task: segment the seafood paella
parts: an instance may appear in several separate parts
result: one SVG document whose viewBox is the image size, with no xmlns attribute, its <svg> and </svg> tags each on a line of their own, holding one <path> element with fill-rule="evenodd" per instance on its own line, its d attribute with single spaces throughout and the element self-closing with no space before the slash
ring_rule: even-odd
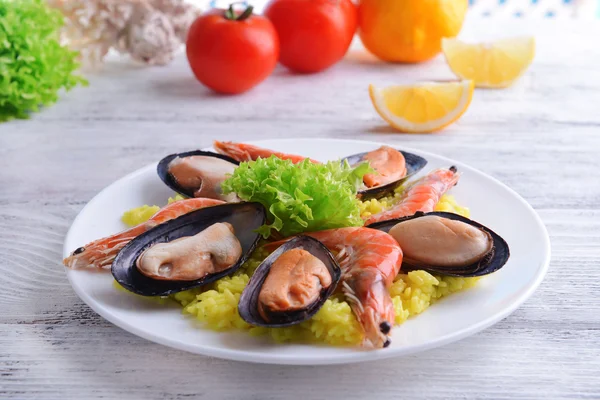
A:
<svg viewBox="0 0 600 400">
<path fill-rule="evenodd" d="M 453 166 L 428 171 L 426 158 L 387 146 L 327 162 L 239 143 L 214 141 L 216 152 L 194 151 L 169 155 L 158 162 L 157 171 L 159 178 L 176 193 L 163 207 L 142 205 L 125 213 L 121 219 L 131 228 L 75 249 L 63 262 L 69 268 L 110 269 L 117 287 L 137 296 L 178 302 L 185 314 L 203 322 L 203 326 L 217 330 L 241 329 L 252 335 L 269 335 L 277 341 L 309 342 L 383 349 L 391 343 L 393 331 L 408 318 L 419 314 L 441 298 L 476 285 L 479 278 L 493 273 L 505 265 L 509 256 L 508 244 L 491 229 L 471 219 L 467 208 L 457 203 L 450 193 L 462 174 Z"/>
</svg>

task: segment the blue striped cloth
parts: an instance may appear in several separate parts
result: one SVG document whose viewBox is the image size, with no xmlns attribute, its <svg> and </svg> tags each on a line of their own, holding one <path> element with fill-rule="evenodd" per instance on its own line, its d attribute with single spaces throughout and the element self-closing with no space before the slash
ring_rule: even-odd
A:
<svg viewBox="0 0 600 400">
<path fill-rule="evenodd" d="M 500 6 L 504 5 L 508 6 L 517 3 L 520 5 L 527 2 L 533 5 L 540 6 L 544 6 L 545 0 L 473 0 L 469 0 L 469 4 L 472 6 L 476 5 L 493 4 Z M 261 10 L 268 0 L 248 0 L 250 1 L 239 2 L 240 6 L 245 5 L 249 3 L 255 5 L 257 9 Z M 209 4 L 211 8 L 218 7 L 225 8 L 230 1 L 224 0 L 210 0 Z M 546 17 L 551 18 L 556 17 L 556 13 L 551 9 L 542 14 Z M 578 0 L 559 0 L 566 6 L 573 6 Z M 597 4 L 596 8 L 597 16 L 600 17 L 600 0 L 586 0 Z M 523 13 L 519 11 L 514 11 L 514 17 L 523 17 Z M 481 13 L 483 17 L 487 17 L 491 16 L 490 12 L 485 11 Z M 556 3 L 552 1 L 551 5 L 555 5 Z M 232 2 L 236 0 L 231 0 Z"/>
<path fill-rule="evenodd" d="M 507 3 L 511 1 L 509 0 L 497 0 L 497 3 L 501 5 Z M 529 0 L 531 4 L 543 3 L 543 0 Z M 481 1 L 483 0 L 469 0 L 469 4 L 472 5 Z M 571 3 L 574 1 L 572 0 L 562 0 L 562 3 L 567 4 Z"/>
<path fill-rule="evenodd" d="M 472 6 L 479 3 L 483 2 L 490 3 L 490 0 L 469 0 L 469 4 Z M 495 0 L 499 6 L 506 4 L 508 5 L 512 0 Z M 545 0 L 528 0 L 533 5 L 542 5 Z M 546 18 L 551 18 L 555 17 L 555 12 L 550 10 L 545 13 Z M 562 4 L 569 5 L 573 3 L 573 0 L 561 0 Z M 515 17 L 523 17 L 522 13 L 517 11 L 514 14 Z M 484 13 L 483 16 L 489 16 L 489 13 Z"/>
</svg>

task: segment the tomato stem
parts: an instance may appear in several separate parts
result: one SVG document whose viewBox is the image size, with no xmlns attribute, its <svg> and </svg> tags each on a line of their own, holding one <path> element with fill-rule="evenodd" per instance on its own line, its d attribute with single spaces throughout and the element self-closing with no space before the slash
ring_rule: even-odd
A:
<svg viewBox="0 0 600 400">
<path fill-rule="evenodd" d="M 246 9 L 238 16 L 237 17 L 233 8 L 234 5 L 237 4 L 244 3 L 242 2 L 238 2 L 236 3 L 231 3 L 228 8 L 225 12 L 225 18 L 229 20 L 243 21 L 251 16 L 253 12 L 253 7 L 252 5 L 248 5 Z"/>
</svg>

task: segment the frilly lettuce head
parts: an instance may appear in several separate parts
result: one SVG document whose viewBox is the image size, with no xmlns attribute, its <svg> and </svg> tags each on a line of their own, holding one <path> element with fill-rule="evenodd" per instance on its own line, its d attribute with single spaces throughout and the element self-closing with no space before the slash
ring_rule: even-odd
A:
<svg viewBox="0 0 600 400">
<path fill-rule="evenodd" d="M 334 228 L 363 225 L 356 196 L 357 189 L 362 183 L 363 176 L 372 171 L 366 162 L 354 168 L 347 163 L 333 162 L 318 164 L 305 160 L 297 164 L 271 156 L 270 158 L 241 163 L 221 186 L 225 194 L 235 192 L 242 200 L 258 202 L 264 205 L 268 212 L 268 217 L 271 224 L 260 227 L 260 232 L 266 239 L 274 229 L 284 236 L 288 236 L 300 233 Z"/>
<path fill-rule="evenodd" d="M 59 90 L 64 89 L 68 90 L 78 84 L 86 84 L 85 79 L 73 74 L 79 65 L 76 61 L 77 54 L 59 43 L 59 31 L 63 24 L 63 17 L 60 12 L 51 8 L 42 0 L 0 0 L 0 122 L 16 118 L 28 118 L 30 112 L 38 110 L 41 105 L 49 105 L 57 101 Z"/>
</svg>

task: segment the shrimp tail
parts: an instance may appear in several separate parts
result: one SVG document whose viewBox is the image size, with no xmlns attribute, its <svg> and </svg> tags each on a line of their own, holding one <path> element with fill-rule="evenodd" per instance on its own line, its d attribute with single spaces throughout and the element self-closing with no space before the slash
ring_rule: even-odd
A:
<svg viewBox="0 0 600 400">
<path fill-rule="evenodd" d="M 239 144 L 228 141 L 228 142 L 215 141 L 213 142 L 213 146 L 217 152 L 223 155 L 229 156 L 239 162 L 250 161 L 254 160 L 253 156 L 248 152 L 247 148 L 243 144 Z"/>
</svg>

